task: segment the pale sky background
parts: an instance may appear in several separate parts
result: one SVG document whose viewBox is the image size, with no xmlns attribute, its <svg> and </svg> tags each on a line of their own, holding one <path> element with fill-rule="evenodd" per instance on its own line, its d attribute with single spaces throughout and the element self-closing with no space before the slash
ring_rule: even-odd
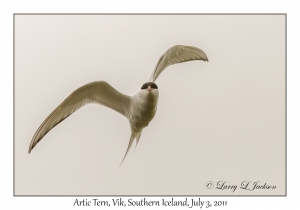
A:
<svg viewBox="0 0 300 210">
<path fill-rule="evenodd" d="M 85 2 L 77 2 L 65 0 L 54 0 L 50 3 L 43 1 L 32 0 L 24 1 L 13 0 L 2 2 L 0 9 L 1 44 L 0 53 L 2 59 L 0 65 L 2 70 L 0 71 L 1 89 L 0 89 L 3 102 L 0 111 L 1 116 L 0 120 L 2 129 L 0 133 L 1 142 L 0 153 L 0 162 L 1 166 L 0 181 L 1 186 L 0 193 L 1 202 L 0 207 L 6 209 L 16 209 L 20 208 L 33 210 L 38 209 L 74 209 L 73 205 L 75 198 L 81 199 L 85 197 L 14 197 L 13 186 L 14 181 L 13 148 L 13 58 L 13 13 L 20 12 L 51 13 L 56 12 L 81 13 L 85 12 L 96 13 L 128 13 L 132 12 L 139 13 L 160 13 L 164 12 L 173 13 L 228 13 L 232 12 L 237 13 L 273 13 L 280 12 L 287 13 L 287 21 L 288 25 L 287 36 L 287 58 L 288 70 L 287 79 L 288 83 L 287 96 L 287 115 L 287 132 L 288 138 L 287 151 L 288 171 L 287 175 L 288 197 L 228 197 L 201 197 L 201 200 L 206 201 L 222 200 L 228 202 L 226 209 L 281 209 L 285 208 L 294 209 L 298 209 L 299 193 L 299 171 L 298 167 L 299 159 L 299 122 L 300 124 L 299 100 L 300 80 L 298 52 L 300 47 L 299 36 L 299 22 L 298 1 L 275 1 L 267 0 L 263 1 L 259 0 L 245 1 L 232 0 L 224 1 L 220 0 L 204 2 L 197 0 L 192 0 L 187 4 L 175 0 L 169 1 L 153 0 L 146 3 L 142 1 L 130 0 L 126 1 L 114 0 L 104 2 L 100 0 L 91 0 L 88 4 Z M 171 199 L 171 197 L 147 197 L 153 200 L 164 198 Z M 100 197 L 99 199 L 111 202 L 111 197 Z M 174 200 L 181 200 L 186 197 L 173 197 Z M 100 208 L 92 205 L 89 209 L 98 209 Z M 114 207 L 114 209 L 124 209 L 124 207 Z M 167 207 L 157 207 L 164 210 Z M 142 206 L 138 209 L 145 209 Z M 88 197 L 91 199 L 96 197 Z"/>
<path fill-rule="evenodd" d="M 15 195 L 279 195 L 285 195 L 285 16 L 281 15 L 234 15 L 230 16 L 214 15 L 141 16 L 131 15 L 123 16 L 87 15 L 37 16 L 16 16 L 15 31 L 15 164 Z M 124 94 L 133 95 L 147 82 L 160 56 L 170 47 L 177 44 L 190 45 L 202 49 L 208 56 L 209 62 L 195 61 L 168 67 L 156 81 L 160 94 L 156 116 L 143 133 L 135 153 L 131 150 L 121 168 L 118 167 L 126 151 L 130 135 L 129 124 L 123 116 L 105 107 L 97 105 L 88 105 L 79 110 L 48 133 L 29 155 L 28 146 L 35 132 L 44 119 L 75 89 L 89 82 L 103 79 Z M 262 184 L 276 185 L 276 190 L 245 191 L 239 189 L 233 193 L 229 190 L 206 189 L 205 184 L 209 181 L 215 182 L 224 181 L 229 185 L 239 185 L 245 180 L 253 182 L 258 181 Z"/>
</svg>

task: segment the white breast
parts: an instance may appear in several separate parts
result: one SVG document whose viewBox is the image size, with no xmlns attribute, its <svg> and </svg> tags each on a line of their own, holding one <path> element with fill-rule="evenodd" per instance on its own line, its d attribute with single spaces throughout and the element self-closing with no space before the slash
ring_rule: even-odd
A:
<svg viewBox="0 0 300 210">
<path fill-rule="evenodd" d="M 142 90 L 141 90 L 136 94 L 133 97 L 130 116 L 130 122 L 131 128 L 135 131 L 139 131 L 146 127 L 153 118 L 154 117 L 156 112 L 159 93 L 157 89 L 153 89 L 152 91 Z"/>
</svg>

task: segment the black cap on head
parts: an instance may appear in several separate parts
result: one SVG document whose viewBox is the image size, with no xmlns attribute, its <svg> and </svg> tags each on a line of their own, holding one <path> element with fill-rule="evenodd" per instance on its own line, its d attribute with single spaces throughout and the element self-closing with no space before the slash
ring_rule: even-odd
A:
<svg viewBox="0 0 300 210">
<path fill-rule="evenodd" d="M 154 89 L 158 89 L 158 88 L 156 84 L 152 82 L 148 82 L 144 84 L 141 88 L 142 89 L 147 89 L 149 86 Z"/>
</svg>

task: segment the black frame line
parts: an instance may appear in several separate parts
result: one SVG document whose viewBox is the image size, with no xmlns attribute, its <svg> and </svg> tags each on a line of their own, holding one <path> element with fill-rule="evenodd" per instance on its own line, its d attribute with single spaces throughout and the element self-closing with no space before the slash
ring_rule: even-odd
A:
<svg viewBox="0 0 300 210">
<path fill-rule="evenodd" d="M 286 197 L 287 195 L 287 13 L 14 13 L 13 16 L 13 196 L 16 197 Z M 15 192 L 15 16 L 18 15 L 269 15 L 285 15 L 285 195 L 16 195 Z"/>
</svg>

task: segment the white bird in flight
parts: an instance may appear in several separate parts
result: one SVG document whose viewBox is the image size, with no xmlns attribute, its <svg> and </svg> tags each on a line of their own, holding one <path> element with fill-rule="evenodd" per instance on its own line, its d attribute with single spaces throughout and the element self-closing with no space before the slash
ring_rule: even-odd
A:
<svg viewBox="0 0 300 210">
<path fill-rule="evenodd" d="M 206 54 L 201 50 L 195 47 L 180 45 L 175 45 L 167 50 L 160 58 L 152 74 L 149 82 L 145 83 L 137 93 L 132 96 L 128 96 L 119 92 L 111 86 L 106 81 L 97 81 L 89 83 L 79 88 L 69 95 L 42 123 L 34 135 L 29 147 L 29 153 L 44 136 L 53 128 L 77 110 L 83 106 L 90 103 L 97 103 L 101 105 L 104 105 L 118 112 L 127 118 L 129 122 L 131 130 L 131 135 L 127 150 L 121 163 L 122 164 L 135 139 L 137 146 L 143 130 L 150 122 L 154 117 L 156 112 L 159 93 L 157 85 L 154 82 L 166 67 L 175 64 L 193 60 L 199 60 L 208 61 Z"/>
</svg>

